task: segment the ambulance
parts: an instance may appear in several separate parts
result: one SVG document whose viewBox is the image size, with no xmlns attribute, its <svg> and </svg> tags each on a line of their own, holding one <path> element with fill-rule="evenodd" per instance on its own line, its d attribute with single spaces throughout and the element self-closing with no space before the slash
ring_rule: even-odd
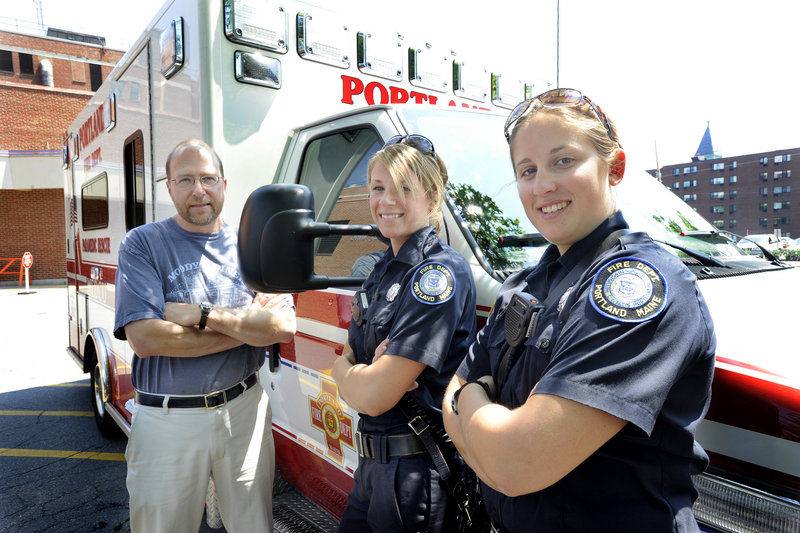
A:
<svg viewBox="0 0 800 533">
<path fill-rule="evenodd" d="M 351 316 L 351 300 L 365 278 L 351 271 L 358 258 L 386 249 L 371 225 L 366 184 L 366 162 L 392 135 L 416 133 L 430 138 L 449 168 L 450 184 L 442 238 L 469 260 L 478 290 L 477 317 L 484 324 L 500 285 L 509 273 L 537 262 L 546 244 L 519 206 L 502 125 L 516 103 L 551 86 L 547 83 L 496 70 L 458 52 L 455 43 L 435 43 L 435 36 L 414 38 L 387 22 L 331 10 L 326 3 L 262 0 L 168 0 L 65 133 L 62 150 L 67 240 L 69 354 L 91 378 L 91 401 L 98 428 L 104 435 L 129 434 L 133 394 L 130 345 L 113 337 L 115 278 L 120 241 L 131 228 L 175 214 L 165 184 L 164 161 L 177 142 L 192 137 L 204 139 L 220 153 L 228 183 L 224 218 L 240 228 L 241 270 L 254 289 L 293 293 L 297 309 L 297 334 L 292 342 L 272 346 L 259 376 L 272 404 L 277 469 L 274 508 L 276 530 L 333 531 L 342 513 L 358 459 L 353 438 L 359 415 L 341 399 L 329 371 L 342 350 Z M 790 328 L 800 297 L 800 272 L 764 252 L 765 259 L 747 254 L 650 175 L 630 171 L 619 188 L 617 202 L 634 230 L 645 230 L 696 273 L 715 323 L 718 340 L 717 363 L 711 408 L 696 434 L 711 458 L 710 470 L 695 479 L 700 494 L 694 512 L 705 531 L 800 532 L 800 359 L 796 347 L 769 345 L 745 332 Z"/>
</svg>

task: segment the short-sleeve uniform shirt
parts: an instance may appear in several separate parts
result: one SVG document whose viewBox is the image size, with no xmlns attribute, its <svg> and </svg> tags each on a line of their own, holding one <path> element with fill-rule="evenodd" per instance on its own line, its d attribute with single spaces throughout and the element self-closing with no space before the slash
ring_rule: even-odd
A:
<svg viewBox="0 0 800 533">
<path fill-rule="evenodd" d="M 349 341 L 357 363 L 371 364 L 377 346 L 386 338 L 390 339 L 386 353 L 407 358 L 427 365 L 417 380 L 419 387 L 412 392 L 417 402 L 441 420 L 441 405 L 445 389 L 474 339 L 476 328 L 476 291 L 470 268 L 465 259 L 437 237 L 432 227 L 425 227 L 412 235 L 395 256 L 390 247 L 377 263 L 363 287 L 368 304 L 361 326 L 352 320 L 349 330 Z M 408 421 L 401 409 L 396 407 L 376 417 L 361 414 L 359 423 L 361 431 L 377 433 L 409 433 Z"/>
<path fill-rule="evenodd" d="M 130 231 L 121 243 L 116 281 L 115 338 L 126 340 L 124 326 L 130 322 L 143 319 L 164 319 L 165 302 L 201 303 L 206 301 L 229 308 L 246 308 L 252 303 L 255 293 L 244 284 L 239 272 L 236 229 L 226 223 L 218 233 L 188 233 L 171 218 L 137 227 Z M 132 383 L 137 390 L 158 394 L 199 395 L 229 388 L 259 369 L 265 359 L 265 348 L 242 345 L 222 352 L 191 358 L 156 356 L 141 358 L 134 355 L 132 369 Z"/>
<path fill-rule="evenodd" d="M 495 522 L 507 531 L 624 532 L 698 531 L 691 509 L 696 493 L 689 476 L 703 471 L 709 459 L 694 439 L 695 430 L 708 408 L 713 373 L 715 342 L 711 317 L 696 283 L 696 277 L 675 257 L 641 233 L 627 233 L 595 259 L 557 303 L 546 309 L 499 393 L 499 403 L 513 409 L 523 404 L 531 394 L 545 393 L 569 399 L 609 413 L 629 422 L 619 433 L 560 481 L 542 491 L 510 498 L 484 485 L 484 498 Z M 524 290 L 544 302 L 550 292 L 586 254 L 594 254 L 607 235 L 628 225 L 618 212 L 561 256 L 552 244 L 535 267 L 514 274 L 503 284 L 492 314 L 457 374 L 467 380 L 490 374 L 497 378 L 497 367 L 506 347 L 503 326 L 506 310 L 512 294 Z"/>
</svg>

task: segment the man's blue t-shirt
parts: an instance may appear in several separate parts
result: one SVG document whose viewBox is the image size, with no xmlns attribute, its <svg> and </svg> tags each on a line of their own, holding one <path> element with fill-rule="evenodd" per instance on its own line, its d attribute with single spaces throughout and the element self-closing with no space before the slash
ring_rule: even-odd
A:
<svg viewBox="0 0 800 533">
<path fill-rule="evenodd" d="M 145 319 L 164 319 L 165 302 L 201 303 L 205 301 L 228 308 L 245 308 L 251 304 L 255 293 L 244 284 L 239 272 L 236 229 L 226 223 L 217 233 L 194 233 L 184 230 L 171 218 L 134 228 L 121 242 L 116 282 L 115 338 L 126 340 L 124 326 L 133 321 Z M 161 394 L 198 395 L 229 388 L 256 371 L 264 362 L 266 348 L 243 345 L 232 349 L 200 357 L 180 357 L 152 356 L 147 358 L 133 357 L 132 381 L 135 388 L 140 391 Z"/>
</svg>

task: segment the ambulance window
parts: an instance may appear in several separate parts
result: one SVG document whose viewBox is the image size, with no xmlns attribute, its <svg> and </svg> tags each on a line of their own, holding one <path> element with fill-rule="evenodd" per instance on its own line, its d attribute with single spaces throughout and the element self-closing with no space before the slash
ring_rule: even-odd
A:
<svg viewBox="0 0 800 533">
<path fill-rule="evenodd" d="M 125 212 L 126 232 L 145 223 L 145 188 L 144 165 L 143 136 L 141 131 L 137 131 L 126 140 L 123 151 L 125 183 L 124 200 Z"/>
<path fill-rule="evenodd" d="M 104 172 L 90 181 L 82 187 L 81 196 L 82 226 L 84 230 L 90 230 L 104 228 L 108 227 L 108 185 L 107 174 Z"/>
<path fill-rule="evenodd" d="M 367 167 L 370 157 L 379 150 L 381 145 L 376 132 L 369 128 L 356 128 L 317 138 L 310 142 L 304 154 L 299 183 L 307 185 L 314 193 L 316 218 L 320 221 L 339 224 L 373 224 L 369 209 L 367 181 Z M 329 276 L 350 276 L 358 259 L 375 252 L 383 252 L 387 247 L 373 236 L 332 236 L 324 239 L 317 239 L 315 253 L 315 273 Z"/>
</svg>

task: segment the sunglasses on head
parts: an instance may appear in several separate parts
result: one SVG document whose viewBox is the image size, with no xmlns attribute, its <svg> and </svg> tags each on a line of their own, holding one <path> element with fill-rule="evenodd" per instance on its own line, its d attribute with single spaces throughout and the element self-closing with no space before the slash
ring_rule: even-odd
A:
<svg viewBox="0 0 800 533">
<path fill-rule="evenodd" d="M 434 155 L 435 153 L 433 143 L 427 138 L 421 135 L 415 134 L 409 135 L 396 135 L 387 140 L 383 147 L 384 148 L 394 144 L 403 144 L 414 148 L 420 151 L 426 155 Z"/>
<path fill-rule="evenodd" d="M 521 118 L 534 111 L 543 107 L 579 107 L 584 104 L 588 104 L 599 121 L 605 128 L 611 141 L 619 143 L 608 119 L 601 109 L 579 91 L 574 89 L 561 88 L 548 91 L 524 101 L 515 107 L 509 116 L 504 127 L 504 135 L 509 143 L 513 127 Z"/>
</svg>

